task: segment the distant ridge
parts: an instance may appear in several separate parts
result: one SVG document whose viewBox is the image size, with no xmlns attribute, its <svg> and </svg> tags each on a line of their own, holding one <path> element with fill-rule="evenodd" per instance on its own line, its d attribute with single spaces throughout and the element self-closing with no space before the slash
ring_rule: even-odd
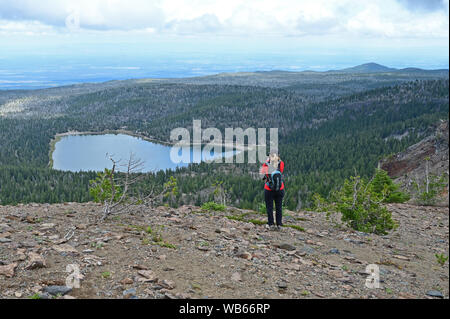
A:
<svg viewBox="0 0 450 319">
<path fill-rule="evenodd" d="M 427 70 L 413 67 L 403 68 L 402 69 L 392 68 L 372 62 L 338 70 L 330 70 L 327 72 L 334 72 L 357 73 L 381 73 L 392 72 L 399 73 L 406 72 L 404 73 L 426 72 L 448 72 L 448 69 Z"/>
<path fill-rule="evenodd" d="M 218 76 L 237 74 L 257 74 L 278 75 L 289 74 L 293 75 L 301 73 L 351 73 L 355 74 L 370 73 L 405 73 L 412 74 L 416 73 L 435 74 L 449 73 L 449 69 L 423 69 L 415 67 L 408 67 L 399 69 L 395 68 L 388 67 L 374 62 L 370 62 L 352 67 L 341 69 L 324 71 L 310 70 L 295 71 L 291 70 L 284 70 L 278 69 L 262 71 L 236 72 L 226 72 L 215 75 L 209 75 L 212 76 Z"/>
<path fill-rule="evenodd" d="M 371 62 L 371 63 L 362 64 L 354 67 L 346 68 L 338 71 L 344 72 L 355 73 L 368 73 L 385 72 L 389 72 L 398 70 L 394 68 L 390 68 L 376 63 Z"/>
</svg>

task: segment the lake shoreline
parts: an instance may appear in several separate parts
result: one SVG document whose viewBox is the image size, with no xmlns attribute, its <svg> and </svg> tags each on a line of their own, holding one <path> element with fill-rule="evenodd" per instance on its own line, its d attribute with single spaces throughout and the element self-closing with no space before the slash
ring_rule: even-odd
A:
<svg viewBox="0 0 450 319">
<path fill-rule="evenodd" d="M 179 142 L 172 142 L 164 141 L 142 135 L 142 134 L 122 129 L 117 129 L 118 130 L 90 131 L 71 131 L 60 133 L 55 134 L 54 138 L 50 140 L 49 161 L 48 166 L 53 169 L 53 154 L 56 147 L 56 143 L 60 141 L 63 137 L 67 136 L 90 135 L 122 134 L 142 139 L 149 142 L 162 145 L 171 146 L 191 146 L 189 147 L 209 145 L 214 146 L 218 146 L 235 149 L 240 151 L 251 150 L 256 147 L 265 145 L 253 145 L 249 146 L 243 145 L 237 145 L 233 144 L 208 142 L 204 143 L 194 143 L 192 142 L 183 144 Z"/>
</svg>

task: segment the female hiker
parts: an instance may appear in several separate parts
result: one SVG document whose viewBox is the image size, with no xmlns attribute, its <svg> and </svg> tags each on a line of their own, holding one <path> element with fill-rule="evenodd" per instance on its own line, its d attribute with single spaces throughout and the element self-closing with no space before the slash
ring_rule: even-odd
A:
<svg viewBox="0 0 450 319">
<path fill-rule="evenodd" d="M 263 176 L 265 183 L 264 189 L 265 197 L 266 209 L 268 217 L 268 223 L 265 227 L 271 230 L 275 229 L 273 214 L 273 203 L 275 200 L 276 212 L 276 229 L 280 231 L 282 224 L 282 201 L 285 193 L 282 175 L 284 168 L 284 162 L 280 158 L 277 150 L 270 150 L 269 157 L 267 160 L 262 166 L 260 172 Z"/>
</svg>

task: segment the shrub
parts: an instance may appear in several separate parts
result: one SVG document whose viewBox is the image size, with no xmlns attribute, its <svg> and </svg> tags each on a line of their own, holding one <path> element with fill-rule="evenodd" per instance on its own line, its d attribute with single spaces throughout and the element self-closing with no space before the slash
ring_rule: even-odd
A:
<svg viewBox="0 0 450 319">
<path fill-rule="evenodd" d="M 392 218 L 391 213 L 384 207 L 380 204 L 386 199 L 385 187 L 381 194 L 374 190 L 373 182 L 368 182 L 358 176 L 346 180 L 340 190 L 333 194 L 335 202 L 335 208 L 342 213 L 342 221 L 347 223 L 351 227 L 356 230 L 368 233 L 386 234 L 388 230 L 394 229 L 398 226 Z"/>
<path fill-rule="evenodd" d="M 218 204 L 214 202 L 210 201 L 205 203 L 200 207 L 204 210 L 210 211 L 208 210 L 217 211 L 224 211 L 226 207 L 226 206 L 222 204 Z"/>
<path fill-rule="evenodd" d="M 258 207 L 258 211 L 263 214 L 266 214 L 267 213 L 266 204 L 264 203 L 260 203 Z"/>
<path fill-rule="evenodd" d="M 411 198 L 408 194 L 404 193 L 399 190 L 399 185 L 395 184 L 392 180 L 388 175 L 386 171 L 379 169 L 377 169 L 374 177 L 371 183 L 373 192 L 374 192 L 384 197 L 383 202 L 388 203 L 402 203 L 407 201 Z"/>
<path fill-rule="evenodd" d="M 123 194 L 122 189 L 118 184 L 114 183 L 115 176 L 113 171 L 109 169 L 105 168 L 104 172 L 98 172 L 95 180 L 90 180 L 90 186 L 89 191 L 95 202 L 100 203 L 107 201 L 117 202 Z"/>
<path fill-rule="evenodd" d="M 417 191 L 416 203 L 422 205 L 430 206 L 436 204 L 439 195 L 445 188 L 448 184 L 448 180 L 446 175 L 444 174 L 440 176 L 429 174 L 425 182 L 421 183 L 416 181 L 414 184 Z"/>
<path fill-rule="evenodd" d="M 322 212 L 329 212 L 333 208 L 332 204 L 331 204 L 319 194 L 318 193 L 314 193 L 313 196 L 313 204 L 312 209 L 313 211 Z"/>
</svg>

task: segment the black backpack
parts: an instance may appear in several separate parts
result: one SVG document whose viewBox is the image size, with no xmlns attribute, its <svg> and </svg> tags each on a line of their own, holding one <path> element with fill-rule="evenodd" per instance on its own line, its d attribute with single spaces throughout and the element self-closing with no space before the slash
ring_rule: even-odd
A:
<svg viewBox="0 0 450 319">
<path fill-rule="evenodd" d="M 268 179 L 268 184 L 269 188 L 273 191 L 279 191 L 281 188 L 283 181 L 282 172 L 281 174 L 280 167 L 280 163 L 277 168 L 270 174 L 268 174 L 269 180 Z"/>
</svg>

